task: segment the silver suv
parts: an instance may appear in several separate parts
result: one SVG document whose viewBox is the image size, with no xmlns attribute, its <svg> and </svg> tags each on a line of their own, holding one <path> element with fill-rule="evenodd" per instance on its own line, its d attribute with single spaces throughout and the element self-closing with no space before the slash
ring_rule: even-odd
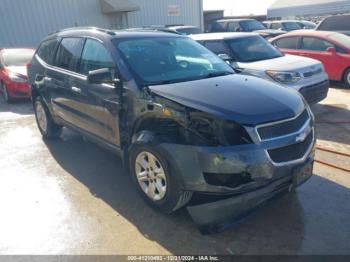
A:
<svg viewBox="0 0 350 262">
<path fill-rule="evenodd" d="M 212 33 L 210 34 L 202 34 L 190 36 L 197 41 L 212 51 L 224 60 L 230 63 L 233 67 L 246 74 L 253 75 L 276 82 L 284 86 L 295 89 L 302 93 L 306 100 L 311 104 L 319 102 L 327 96 L 329 84 L 328 77 L 321 62 L 314 59 L 291 55 L 285 55 L 263 38 L 256 33 Z"/>
</svg>

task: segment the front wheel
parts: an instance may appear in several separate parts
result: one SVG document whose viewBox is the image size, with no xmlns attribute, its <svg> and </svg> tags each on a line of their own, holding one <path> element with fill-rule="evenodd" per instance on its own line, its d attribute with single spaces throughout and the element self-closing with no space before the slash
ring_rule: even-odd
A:
<svg viewBox="0 0 350 262">
<path fill-rule="evenodd" d="M 344 77 L 344 82 L 346 87 L 349 88 L 350 88 L 350 69 L 349 69 L 345 72 Z"/>
<path fill-rule="evenodd" d="M 0 82 L 0 88 L 2 93 L 3 99 L 4 97 L 5 102 L 10 103 L 12 100 L 8 93 L 8 91 L 6 85 L 2 82 Z"/>
<path fill-rule="evenodd" d="M 47 139 L 50 139 L 59 137 L 62 129 L 62 127 L 56 124 L 55 124 L 47 107 L 42 98 L 40 97 L 41 96 L 37 97 L 34 103 L 34 108 L 36 120 L 39 129 L 43 137 Z"/>
<path fill-rule="evenodd" d="M 192 196 L 192 192 L 182 190 L 178 176 L 175 173 L 171 168 L 167 160 L 159 150 L 156 145 L 134 145 L 130 152 L 129 159 L 129 166 L 133 180 L 139 192 L 144 200 L 153 207 L 165 213 L 170 213 L 182 207 L 188 203 Z"/>
</svg>

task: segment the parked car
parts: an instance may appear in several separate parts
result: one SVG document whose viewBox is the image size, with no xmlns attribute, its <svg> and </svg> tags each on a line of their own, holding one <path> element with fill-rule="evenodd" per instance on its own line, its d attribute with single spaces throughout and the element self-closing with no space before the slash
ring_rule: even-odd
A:
<svg viewBox="0 0 350 262">
<path fill-rule="evenodd" d="M 129 168 L 131 176 L 140 194 L 147 203 L 161 211 L 168 213 L 187 205 L 194 194 L 196 200 L 188 206 L 189 213 L 201 228 L 241 215 L 276 195 L 303 183 L 311 176 L 314 156 L 315 135 L 314 130 L 314 119 L 309 107 L 298 93 L 257 77 L 235 74 L 232 68 L 208 50 L 188 37 L 175 34 L 152 32 L 117 32 L 93 28 L 76 28 L 58 32 L 47 37 L 43 40 L 35 54 L 29 71 L 34 109 L 39 130 L 45 139 L 58 137 L 63 125 L 76 130 L 89 139 L 119 154 Z"/>
<path fill-rule="evenodd" d="M 220 57 L 231 64 L 235 68 L 246 74 L 251 74 L 269 80 L 276 82 L 286 87 L 292 88 L 299 91 L 309 103 L 316 103 L 322 100 L 327 96 L 329 84 L 328 77 L 322 64 L 318 60 L 291 55 L 284 55 L 267 41 L 256 33 L 210 33 L 191 36 L 194 39 L 212 51 Z"/>
<path fill-rule="evenodd" d="M 316 29 L 318 31 L 333 31 L 345 34 L 349 36 L 350 36 L 350 14 L 345 14 L 347 15 L 336 15 L 327 17 L 322 20 L 318 25 Z"/>
<path fill-rule="evenodd" d="M 317 25 L 316 23 L 310 21 L 302 20 L 296 20 L 296 22 L 300 25 L 301 29 L 310 29 L 308 30 L 312 29 L 310 30 L 316 29 Z"/>
<path fill-rule="evenodd" d="M 345 83 L 347 87 L 350 87 L 350 37 L 336 32 L 303 30 L 301 31 L 295 31 L 279 37 L 271 39 L 271 43 L 280 49 L 283 53 L 297 55 L 316 59 L 322 62 L 329 76 L 329 80 L 340 81 Z"/>
<path fill-rule="evenodd" d="M 280 20 L 278 21 L 264 21 L 263 23 L 267 29 L 269 29 L 282 30 L 287 32 L 297 30 L 303 29 L 297 21 L 289 20 Z"/>
<path fill-rule="evenodd" d="M 218 20 L 211 25 L 209 31 L 212 32 L 254 32 L 259 33 L 262 37 L 267 38 L 271 38 L 286 33 L 285 31 L 280 30 L 266 29 L 264 25 L 260 22 L 254 19 L 221 19 L 223 20 Z"/>
<path fill-rule="evenodd" d="M 180 26 L 169 26 L 167 27 L 168 29 L 173 30 L 181 34 L 185 35 L 200 34 L 204 32 L 200 29 L 201 28 L 194 26 L 190 26 L 182 25 Z"/>
<path fill-rule="evenodd" d="M 26 66 L 30 61 L 35 51 L 36 50 L 30 49 L 26 49 L 10 48 L 8 49 L 0 49 L 0 90 L 6 102 L 10 102 L 16 99 L 30 98 L 30 93 L 29 84 L 27 76 L 27 70 Z"/>
</svg>

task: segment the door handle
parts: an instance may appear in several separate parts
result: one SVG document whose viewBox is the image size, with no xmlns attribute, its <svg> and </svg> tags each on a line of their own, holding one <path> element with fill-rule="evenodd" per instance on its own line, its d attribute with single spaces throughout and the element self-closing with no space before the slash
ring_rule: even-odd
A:
<svg viewBox="0 0 350 262">
<path fill-rule="evenodd" d="M 80 93 L 83 91 L 79 88 L 74 86 L 70 88 L 72 89 L 71 90 L 76 93 Z"/>
</svg>

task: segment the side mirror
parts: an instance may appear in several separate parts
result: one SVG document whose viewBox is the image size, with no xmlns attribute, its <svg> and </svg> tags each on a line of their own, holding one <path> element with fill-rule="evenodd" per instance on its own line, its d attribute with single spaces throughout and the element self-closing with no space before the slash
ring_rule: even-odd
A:
<svg viewBox="0 0 350 262">
<path fill-rule="evenodd" d="M 223 60 L 227 62 L 229 62 L 233 60 L 231 56 L 225 53 L 220 54 L 216 55 Z"/>
<path fill-rule="evenodd" d="M 111 69 L 107 68 L 101 68 L 103 69 L 92 70 L 94 71 L 89 71 L 87 79 L 89 83 L 96 84 L 109 83 L 113 83 L 115 79 L 114 78 L 114 74 Z"/>
<path fill-rule="evenodd" d="M 332 47 L 328 47 L 326 51 L 329 53 L 336 54 L 336 48 Z"/>
<path fill-rule="evenodd" d="M 242 29 L 238 27 L 238 28 L 235 29 L 236 32 L 242 32 Z"/>
</svg>

